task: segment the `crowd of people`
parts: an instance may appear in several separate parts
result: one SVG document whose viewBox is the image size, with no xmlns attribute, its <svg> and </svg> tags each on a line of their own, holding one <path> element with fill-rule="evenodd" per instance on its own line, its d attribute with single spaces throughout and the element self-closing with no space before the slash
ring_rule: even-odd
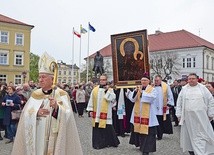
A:
<svg viewBox="0 0 214 155">
<path fill-rule="evenodd" d="M 79 118 L 91 117 L 92 121 L 92 147 L 95 149 L 101 149 L 107 147 L 117 147 L 120 143 L 118 136 L 124 137 L 130 135 L 129 144 L 139 147 L 143 155 L 147 155 L 151 152 L 156 152 L 156 140 L 162 140 L 164 134 L 173 134 L 172 122 L 174 121 L 174 127 L 181 126 L 180 145 L 184 152 L 188 150 L 190 155 L 205 155 L 214 154 L 214 101 L 213 97 L 214 93 L 214 83 L 205 81 L 201 79 L 195 74 L 189 74 L 189 77 L 176 80 L 170 86 L 165 82 L 160 75 L 156 75 L 152 81 L 148 75 L 143 75 L 141 81 L 141 85 L 131 88 L 115 88 L 113 82 L 108 83 L 106 75 L 101 75 L 99 79 L 99 83 L 95 83 L 91 82 L 78 84 L 73 87 L 67 84 L 61 84 L 57 87 L 69 94 L 69 104 L 74 113 L 78 114 Z M 12 120 L 12 111 L 24 108 L 26 103 L 31 97 L 35 91 L 38 91 L 41 87 L 37 86 L 32 80 L 27 83 L 15 87 L 12 82 L 8 84 L 2 82 L 0 93 L 0 129 L 5 131 L 5 135 L 0 135 L 0 141 L 4 137 L 8 139 L 7 143 L 13 142 L 16 134 L 17 124 L 21 121 L 17 119 Z M 43 115 L 44 110 L 39 113 Z"/>
<path fill-rule="evenodd" d="M 13 118 L 12 112 L 15 110 L 22 110 L 27 101 L 31 95 L 32 91 L 33 91 L 37 88 L 36 87 L 32 81 L 29 81 L 29 83 L 26 83 L 22 85 L 16 86 L 11 82 L 7 83 L 3 82 L 0 83 L 0 128 L 1 131 L 3 130 L 5 131 L 5 135 L 2 137 L 1 133 L 0 131 L 0 140 L 3 140 L 3 138 L 4 137 L 8 139 L 10 139 L 5 143 L 9 143 L 13 142 L 16 132 L 17 125 L 18 123 L 18 119 L 13 119 L 12 116 Z"/>
</svg>

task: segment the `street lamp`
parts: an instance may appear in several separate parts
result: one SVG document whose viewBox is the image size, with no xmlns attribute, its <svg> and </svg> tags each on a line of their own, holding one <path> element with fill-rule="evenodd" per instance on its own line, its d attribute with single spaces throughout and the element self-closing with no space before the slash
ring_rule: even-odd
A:
<svg viewBox="0 0 214 155">
<path fill-rule="evenodd" d="M 23 79 L 23 83 L 25 83 L 25 80 L 27 73 L 28 72 L 24 71 L 22 73 Z"/>
</svg>

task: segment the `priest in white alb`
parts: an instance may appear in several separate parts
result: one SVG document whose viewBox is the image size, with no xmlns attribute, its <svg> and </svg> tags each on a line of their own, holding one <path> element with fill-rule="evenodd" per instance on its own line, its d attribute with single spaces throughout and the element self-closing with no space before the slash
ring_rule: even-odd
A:
<svg viewBox="0 0 214 155">
<path fill-rule="evenodd" d="M 54 59 L 45 52 L 40 58 L 39 63 L 39 85 L 41 88 L 34 91 L 25 106 L 21 115 L 16 136 L 11 155 L 83 155 L 78 133 L 76 125 L 71 107 L 70 100 L 68 94 L 63 90 L 53 86 L 53 81 L 55 81 L 57 68 L 56 64 Z"/>
<path fill-rule="evenodd" d="M 180 126 L 181 124 L 180 145 L 184 152 L 188 150 L 190 155 L 214 155 L 214 133 L 210 122 L 214 116 L 214 101 L 213 97 L 207 88 L 203 85 L 198 82 L 198 78 L 195 73 L 191 73 L 188 77 L 188 84 L 183 87 L 178 97 L 176 111 L 176 115 L 178 118 Z"/>
</svg>

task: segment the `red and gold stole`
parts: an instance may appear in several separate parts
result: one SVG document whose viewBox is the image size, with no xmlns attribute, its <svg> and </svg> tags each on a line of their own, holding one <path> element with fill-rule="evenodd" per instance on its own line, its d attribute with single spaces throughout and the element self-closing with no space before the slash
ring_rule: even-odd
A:
<svg viewBox="0 0 214 155">
<path fill-rule="evenodd" d="M 140 111 L 140 106 L 141 94 L 142 94 L 139 90 L 137 93 L 137 97 L 134 107 L 134 132 L 136 132 L 142 134 L 147 134 L 148 136 L 149 123 L 150 107 L 150 103 L 144 102 L 142 104 L 142 111 Z M 151 93 L 151 92 L 153 89 L 154 88 L 150 85 L 148 85 L 145 91 L 147 93 Z"/>
<path fill-rule="evenodd" d="M 99 126 L 97 127 L 102 128 L 106 128 L 107 115 L 108 109 L 108 101 L 104 98 L 102 98 L 101 108 L 100 113 Z M 94 128 L 95 126 L 95 122 L 97 107 L 97 101 L 99 86 L 97 86 L 94 88 L 93 95 L 93 113 L 92 124 Z"/>
<path fill-rule="evenodd" d="M 167 88 L 168 88 L 166 83 L 164 82 L 161 83 L 163 95 L 163 119 L 165 122 L 166 118 L 167 104 L 167 95 L 168 97 L 167 92 Z"/>
</svg>

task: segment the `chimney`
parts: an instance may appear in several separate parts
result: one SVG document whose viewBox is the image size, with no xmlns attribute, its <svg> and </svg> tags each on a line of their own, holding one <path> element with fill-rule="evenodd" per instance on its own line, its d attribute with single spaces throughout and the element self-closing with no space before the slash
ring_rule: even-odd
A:
<svg viewBox="0 0 214 155">
<path fill-rule="evenodd" d="M 162 34 L 160 33 L 164 33 L 159 30 L 156 30 L 155 33 L 157 35 Z"/>
</svg>

